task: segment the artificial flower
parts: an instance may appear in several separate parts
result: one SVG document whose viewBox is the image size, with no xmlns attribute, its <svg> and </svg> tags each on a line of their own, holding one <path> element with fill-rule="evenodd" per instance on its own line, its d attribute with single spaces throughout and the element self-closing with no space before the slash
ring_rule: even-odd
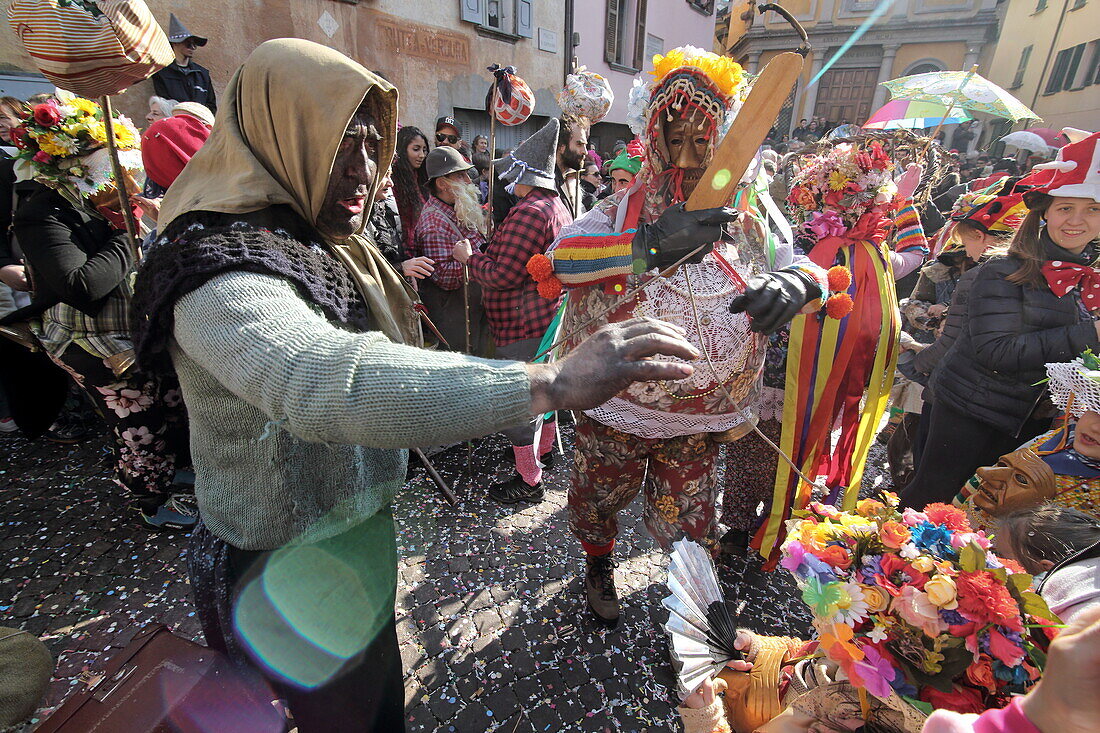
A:
<svg viewBox="0 0 1100 733">
<path fill-rule="evenodd" d="M 68 101 L 67 105 L 73 108 L 81 117 L 94 117 L 100 110 L 99 106 L 93 101 L 80 97 L 74 97 Z"/>
<path fill-rule="evenodd" d="M 844 189 L 848 182 L 848 180 L 842 172 L 838 170 L 834 170 L 829 176 L 828 183 L 829 188 L 834 191 L 840 191 Z"/>
<path fill-rule="evenodd" d="M 43 127 L 50 127 L 56 125 L 63 117 L 56 102 L 52 100 L 34 106 L 33 111 L 33 118 L 35 122 Z"/>
<path fill-rule="evenodd" d="M 103 122 L 96 120 L 87 123 L 87 131 L 91 138 L 102 145 L 105 145 L 107 141 L 105 124 Z"/>
<path fill-rule="evenodd" d="M 49 164 L 52 160 L 52 156 L 46 150 L 41 150 L 34 154 L 32 160 L 39 163 Z"/>
<path fill-rule="evenodd" d="M 832 617 L 838 612 L 843 590 L 842 584 L 836 581 L 822 582 L 817 577 L 809 577 L 802 591 L 802 598 L 817 617 L 824 618 Z"/>
<path fill-rule="evenodd" d="M 966 515 L 962 510 L 954 506 L 942 503 L 931 503 L 924 507 L 923 512 L 931 523 L 945 526 L 949 529 L 960 532 L 971 532 L 972 528 Z"/>
<path fill-rule="evenodd" d="M 837 610 L 833 617 L 834 623 L 843 623 L 853 626 L 867 618 L 868 607 L 861 587 L 855 583 L 841 583 L 841 594 L 837 604 Z"/>
<path fill-rule="evenodd" d="M 730 58 L 689 46 L 676 48 L 663 55 L 654 55 L 653 60 L 654 69 L 652 73 L 658 83 L 674 70 L 684 67 L 695 67 L 704 72 L 717 86 L 724 96 L 733 96 L 744 83 L 744 75 L 742 67 Z"/>
<path fill-rule="evenodd" d="M 1001 632 L 996 626 L 989 630 L 989 651 L 992 656 L 1009 667 L 1015 667 L 1024 661 L 1026 655 L 1021 643 L 1017 643 Z"/>
<path fill-rule="evenodd" d="M 70 155 L 76 151 L 76 145 L 74 140 L 51 133 L 47 133 L 39 137 L 37 141 L 40 151 L 52 156 L 64 157 Z M 35 160 L 39 162 L 50 162 L 48 161 L 40 160 L 35 156 Z"/>
<path fill-rule="evenodd" d="M 869 612 L 874 613 L 880 612 L 886 610 L 890 602 L 890 596 L 878 586 L 866 584 L 862 584 L 861 588 L 863 599 L 867 606 Z"/>
<path fill-rule="evenodd" d="M 887 548 L 898 549 L 910 541 L 910 532 L 908 528 L 900 522 L 893 520 L 889 520 L 883 523 L 880 537 L 883 543 Z"/>
<path fill-rule="evenodd" d="M 967 619 L 982 623 L 994 623 L 1015 631 L 1022 631 L 1023 627 L 1018 606 L 1007 588 L 999 582 L 993 574 L 984 570 L 976 572 L 960 572 L 956 580 L 959 613 Z"/>
<path fill-rule="evenodd" d="M 901 588 L 908 585 L 921 589 L 928 580 L 927 575 L 915 569 L 912 564 L 899 557 L 892 555 L 884 555 L 881 562 L 882 574 L 875 579 L 890 595 L 897 595 Z"/>
<path fill-rule="evenodd" d="M 912 560 L 911 564 L 914 569 L 922 573 L 928 574 L 935 569 L 935 563 L 933 559 L 926 555 L 920 555 Z"/>
<path fill-rule="evenodd" d="M 931 602 L 939 608 L 951 610 L 958 608 L 956 584 L 951 577 L 944 575 L 936 575 L 925 583 L 924 590 Z"/>
<path fill-rule="evenodd" d="M 929 521 L 928 516 L 911 508 L 906 507 L 902 512 L 902 520 L 907 526 L 912 527 L 918 524 Z"/>
<path fill-rule="evenodd" d="M 920 550 L 911 542 L 906 542 L 899 550 L 899 556 L 906 559 L 911 560 L 921 555 Z"/>
<path fill-rule="evenodd" d="M 863 687 L 871 694 L 881 698 L 889 696 L 892 690 L 891 683 L 897 673 L 890 659 L 884 657 L 874 646 L 866 645 L 862 647 L 864 658 L 853 663 L 852 670 L 862 683 Z"/>
<path fill-rule="evenodd" d="M 816 238 L 821 239 L 832 236 L 842 236 L 847 231 L 847 227 L 840 214 L 830 209 L 822 211 L 817 211 L 813 213 L 806 227 Z"/>
<path fill-rule="evenodd" d="M 836 544 L 831 544 L 816 554 L 819 558 L 834 569 L 845 570 L 851 566 L 853 558 L 850 552 Z"/>
<path fill-rule="evenodd" d="M 881 643 L 888 638 L 888 633 L 886 627 L 877 622 L 877 619 L 871 631 L 867 633 L 867 638 L 872 642 L 877 643 Z"/>
<path fill-rule="evenodd" d="M 818 626 L 819 635 L 818 640 L 819 646 L 826 652 L 829 657 L 843 666 L 850 665 L 853 661 L 863 659 L 864 653 L 854 641 L 854 631 L 850 626 L 838 623 L 831 624 Z"/>
<path fill-rule="evenodd" d="M 910 531 L 913 543 L 918 547 L 939 557 L 950 556 L 957 554 L 951 544 L 952 532 L 943 526 L 926 522 L 912 527 Z"/>
<path fill-rule="evenodd" d="M 920 699 L 938 709 L 945 709 L 960 713 L 975 713 L 979 714 L 985 711 L 986 707 L 980 693 L 974 689 L 956 684 L 950 692 L 942 692 L 930 686 L 923 687 L 920 692 Z"/>
<path fill-rule="evenodd" d="M 965 674 L 968 681 L 975 686 L 984 688 L 990 693 L 996 693 L 997 689 L 996 681 L 993 674 L 992 663 L 989 657 L 983 654 L 974 662 L 968 667 Z"/>
<path fill-rule="evenodd" d="M 805 187 L 797 186 L 793 188 L 788 196 L 788 201 L 797 206 L 808 209 L 816 205 L 814 194 Z"/>
<path fill-rule="evenodd" d="M 904 585 L 891 603 L 891 610 L 912 626 L 922 630 L 928 636 L 934 638 L 948 628 L 939 617 L 938 610 L 925 593 L 912 585 Z"/>
</svg>

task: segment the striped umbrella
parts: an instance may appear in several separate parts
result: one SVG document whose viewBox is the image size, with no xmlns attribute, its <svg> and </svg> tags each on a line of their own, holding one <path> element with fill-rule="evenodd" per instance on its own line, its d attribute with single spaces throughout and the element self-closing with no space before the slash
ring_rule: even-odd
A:
<svg viewBox="0 0 1100 733">
<path fill-rule="evenodd" d="M 896 99 L 885 104 L 872 115 L 863 126 L 864 129 L 922 129 L 936 126 L 942 119 L 945 124 L 961 123 L 973 119 L 963 110 L 957 108 L 948 114 L 948 108 L 938 103 Z"/>
</svg>

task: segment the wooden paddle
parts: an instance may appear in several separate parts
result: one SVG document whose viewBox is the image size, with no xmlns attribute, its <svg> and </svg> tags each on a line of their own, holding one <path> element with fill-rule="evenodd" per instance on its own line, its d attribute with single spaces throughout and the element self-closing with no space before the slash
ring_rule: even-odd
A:
<svg viewBox="0 0 1100 733">
<path fill-rule="evenodd" d="M 778 116 L 803 69 L 803 56 L 793 52 L 785 52 L 772 59 L 761 72 L 729 131 L 715 152 L 711 162 L 685 204 L 688 211 L 725 206 L 734 197 L 737 187 Z"/>
</svg>

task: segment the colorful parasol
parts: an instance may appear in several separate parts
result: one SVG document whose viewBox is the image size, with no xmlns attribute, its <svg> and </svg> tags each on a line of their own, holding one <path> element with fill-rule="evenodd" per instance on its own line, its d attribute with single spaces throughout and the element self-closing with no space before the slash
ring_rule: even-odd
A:
<svg viewBox="0 0 1100 733">
<path fill-rule="evenodd" d="M 947 107 L 939 103 L 898 99 L 893 99 L 875 111 L 863 126 L 864 129 L 908 129 L 913 130 L 934 127 L 943 119 L 943 124 L 955 124 L 971 120 L 973 118 L 964 110 L 958 107 L 949 113 Z"/>
<path fill-rule="evenodd" d="M 881 83 L 891 92 L 892 99 L 937 103 L 946 106 L 951 114 L 958 109 L 988 114 L 995 117 L 1018 121 L 1022 119 L 1042 119 L 1008 92 L 977 74 L 976 66 L 969 71 L 950 71 L 934 72 L 903 77 Z"/>
</svg>

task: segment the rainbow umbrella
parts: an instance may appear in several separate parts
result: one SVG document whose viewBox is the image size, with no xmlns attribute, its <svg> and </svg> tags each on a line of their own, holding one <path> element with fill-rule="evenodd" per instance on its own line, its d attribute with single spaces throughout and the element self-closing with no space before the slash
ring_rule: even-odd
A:
<svg viewBox="0 0 1100 733">
<path fill-rule="evenodd" d="M 944 104 L 952 114 L 957 110 L 980 112 L 1015 122 L 1024 119 L 1041 119 L 1037 115 L 1007 91 L 978 75 L 976 65 L 969 71 L 940 71 L 908 76 L 881 83 L 890 91 L 893 100 L 908 100 Z"/>
<path fill-rule="evenodd" d="M 971 116 L 964 110 L 956 108 L 949 113 L 946 106 L 937 103 L 898 99 L 886 103 L 873 114 L 863 126 L 864 129 L 918 129 L 934 127 L 943 119 L 943 124 L 953 124 L 972 120 Z"/>
</svg>

